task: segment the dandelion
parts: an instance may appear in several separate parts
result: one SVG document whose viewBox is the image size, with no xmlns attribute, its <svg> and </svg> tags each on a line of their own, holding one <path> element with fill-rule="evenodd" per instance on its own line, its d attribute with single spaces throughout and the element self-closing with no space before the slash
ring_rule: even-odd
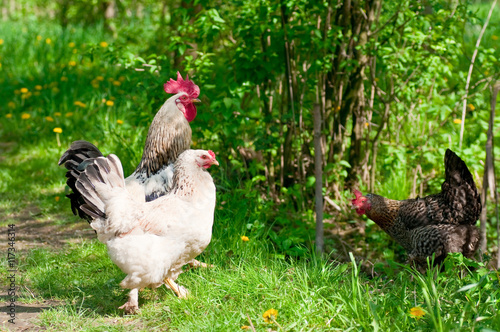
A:
<svg viewBox="0 0 500 332">
<path fill-rule="evenodd" d="M 52 42 L 50 38 L 48 38 L 45 40 L 46 44 L 51 44 L 51 42 Z"/>
<path fill-rule="evenodd" d="M 462 120 L 460 119 L 455 119 L 452 121 L 456 124 L 461 124 L 462 122 Z"/>
<path fill-rule="evenodd" d="M 106 48 L 108 45 L 108 43 L 104 41 L 103 41 L 99 43 L 100 46 L 104 48 Z"/>
<path fill-rule="evenodd" d="M 96 79 L 98 81 L 104 81 L 104 77 L 102 76 L 97 76 Z"/>
<path fill-rule="evenodd" d="M 484 73 L 485 75 L 489 75 L 489 71 L 487 69 Z"/>
<path fill-rule="evenodd" d="M 474 111 L 475 110 L 475 106 L 472 104 L 468 104 L 469 109 L 472 111 Z"/>
<path fill-rule="evenodd" d="M 369 122 L 365 122 L 365 127 L 368 127 L 369 126 Z"/>
<path fill-rule="evenodd" d="M 338 106 L 337 106 L 336 110 L 337 112 L 341 110 L 339 109 L 342 107 Z"/>
<path fill-rule="evenodd" d="M 0 45 L 3 45 L 4 41 L 3 39 L 0 39 Z"/>
<path fill-rule="evenodd" d="M 44 88 L 40 85 L 36 85 L 35 88 L 37 90 L 41 90 Z"/>
<path fill-rule="evenodd" d="M 21 87 L 20 92 L 24 94 L 28 92 L 29 90 L 26 88 L 22 88 Z"/>
<path fill-rule="evenodd" d="M 495 35 L 492 35 L 492 39 L 496 41 L 497 39 L 498 41 L 499 37 Z"/>
<path fill-rule="evenodd" d="M 59 202 L 60 198 L 59 196 L 55 196 L 55 201 L 58 202 Z"/>
<path fill-rule="evenodd" d="M 61 117 L 61 113 L 59 112 L 55 112 L 54 115 L 55 116 L 59 117 L 60 115 Z"/>
<path fill-rule="evenodd" d="M 60 134 L 62 133 L 62 128 L 58 127 L 55 127 L 53 130 L 53 132 Z"/>
<path fill-rule="evenodd" d="M 27 113 L 23 113 L 21 116 L 21 119 L 26 120 L 30 118 L 31 116 L 31 115 Z"/>
<path fill-rule="evenodd" d="M 66 117 L 70 117 L 73 116 L 73 112 L 69 112 L 65 114 Z"/>
<path fill-rule="evenodd" d="M 6 114 L 6 118 L 10 119 L 11 117 L 12 119 L 12 115 L 13 114 L 10 113 Z"/>
<path fill-rule="evenodd" d="M 78 106 L 82 108 L 86 108 L 86 104 L 83 104 L 85 103 L 79 101 L 75 101 L 74 104 L 76 106 Z"/>
<path fill-rule="evenodd" d="M 67 81 L 68 81 L 68 77 L 64 76 L 62 76 L 60 80 L 64 82 Z"/>
<path fill-rule="evenodd" d="M 276 319 L 278 315 L 278 311 L 275 309 L 268 309 L 263 315 L 264 321 L 267 323 L 271 323 L 276 320 Z"/>
<path fill-rule="evenodd" d="M 47 116 L 46 118 L 45 116 L 46 121 L 50 122 L 54 122 L 54 120 L 51 116 Z"/>
<path fill-rule="evenodd" d="M 15 108 L 16 106 L 17 105 L 13 102 L 11 101 L 7 104 L 9 108 Z"/>
<path fill-rule="evenodd" d="M 75 54 L 79 51 L 75 48 L 75 49 L 72 50 L 72 53 Z"/>
<path fill-rule="evenodd" d="M 71 48 L 73 48 L 77 45 L 73 42 L 71 42 L 67 45 Z"/>
<path fill-rule="evenodd" d="M 244 329 L 249 329 L 252 327 L 244 325 L 240 327 L 242 328 L 240 329 L 246 330 Z"/>
<path fill-rule="evenodd" d="M 410 309 L 410 316 L 417 319 L 417 320 L 421 318 L 426 314 L 424 310 L 420 307 L 414 307 Z"/>
<path fill-rule="evenodd" d="M 246 236 L 241 236 L 241 240 L 245 242 L 248 242 L 249 240 L 250 239 Z"/>
<path fill-rule="evenodd" d="M 115 122 L 117 122 L 117 124 L 121 125 L 125 122 L 124 121 L 119 119 Z"/>
<path fill-rule="evenodd" d="M 39 41 L 43 40 L 42 39 L 42 36 L 39 35 L 35 38 Z"/>
<path fill-rule="evenodd" d="M 114 102 L 110 100 L 108 100 L 107 102 L 106 100 L 106 105 L 109 106 L 113 106 L 114 104 Z"/>
<path fill-rule="evenodd" d="M 76 61 L 72 61 L 74 60 L 70 61 L 69 61 L 68 65 L 70 66 L 74 66 L 73 67 L 77 65 Z"/>
<path fill-rule="evenodd" d="M 122 85 L 121 84 L 121 82 L 119 81 L 113 81 L 113 85 L 118 86 Z"/>
</svg>

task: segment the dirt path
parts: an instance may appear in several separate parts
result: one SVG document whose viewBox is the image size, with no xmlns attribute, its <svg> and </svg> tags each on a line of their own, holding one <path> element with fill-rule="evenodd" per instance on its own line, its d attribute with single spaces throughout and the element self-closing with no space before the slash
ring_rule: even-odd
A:
<svg viewBox="0 0 500 332">
<path fill-rule="evenodd" d="M 38 248 L 46 248 L 59 249 L 71 243 L 77 243 L 87 239 L 91 239 L 95 237 L 95 233 L 85 221 L 80 221 L 75 218 L 75 222 L 60 224 L 59 220 L 68 219 L 68 215 L 61 216 L 57 215 L 53 215 L 49 217 L 43 217 L 37 206 L 28 206 L 27 208 L 15 214 L 7 214 L 0 210 L 0 215 L 3 220 L 11 220 L 15 227 L 15 243 L 16 255 L 20 256 L 24 255 L 31 250 Z M 28 304 L 17 301 L 15 303 L 16 310 L 14 324 L 8 321 L 12 318 L 9 315 L 10 296 L 8 296 L 8 291 L 9 287 L 8 283 L 9 271 L 6 276 L 0 282 L 1 287 L 0 296 L 0 302 L 2 305 L 0 308 L 0 331 L 39 331 L 44 329 L 39 327 L 37 323 L 40 313 L 48 309 L 62 305 L 64 303 L 50 300 L 46 300 L 42 302 Z M 16 273 L 16 281 L 17 293 L 21 291 L 32 292 L 24 285 L 18 283 L 19 278 Z M 1 252 L 7 253 L 9 246 L 8 242 L 1 240 L 0 247 Z M 0 232 L 3 239 L 7 239 L 7 226 L 4 226 L 2 231 Z M 69 210 L 67 214 L 72 214 Z"/>
</svg>

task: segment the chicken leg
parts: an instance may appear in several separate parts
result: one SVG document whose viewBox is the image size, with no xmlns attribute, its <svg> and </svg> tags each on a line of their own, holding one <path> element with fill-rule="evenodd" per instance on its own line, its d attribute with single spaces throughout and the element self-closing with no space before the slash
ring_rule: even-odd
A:
<svg viewBox="0 0 500 332">
<path fill-rule="evenodd" d="M 201 262 L 195 259 L 194 259 L 187 264 L 191 267 L 190 268 L 212 268 L 215 266 L 212 264 L 207 264 L 203 262 Z"/>
<path fill-rule="evenodd" d="M 169 288 L 173 290 L 176 295 L 181 299 L 187 299 L 188 295 L 189 295 L 189 291 L 185 288 L 184 287 L 177 284 L 171 279 L 169 278 L 165 278 L 164 280 L 165 284 L 167 284 Z"/>
<path fill-rule="evenodd" d="M 118 308 L 121 309 L 127 314 L 134 314 L 137 312 L 138 308 L 138 288 L 135 288 L 130 291 L 129 296 L 129 300 L 123 305 Z"/>
</svg>

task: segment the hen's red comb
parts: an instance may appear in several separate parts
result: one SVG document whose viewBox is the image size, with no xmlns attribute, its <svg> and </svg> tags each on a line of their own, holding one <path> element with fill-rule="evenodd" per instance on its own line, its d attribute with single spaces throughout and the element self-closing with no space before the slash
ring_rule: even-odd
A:
<svg viewBox="0 0 500 332">
<path fill-rule="evenodd" d="M 356 203 L 357 200 L 362 196 L 363 196 L 361 192 L 359 190 L 355 189 L 353 192 L 355 196 L 355 199 L 352 200 L 353 205 L 355 203 Z"/>
<path fill-rule="evenodd" d="M 176 94 L 182 92 L 187 93 L 190 98 L 196 98 L 200 95 L 200 90 L 198 86 L 192 81 L 190 81 L 187 74 L 185 81 L 181 76 L 180 72 L 177 72 L 177 80 L 169 79 L 171 80 L 164 84 L 164 88 L 165 92 L 171 94 Z"/>
<path fill-rule="evenodd" d="M 215 153 L 211 150 L 209 150 L 208 153 L 209 153 L 211 157 L 215 159 L 216 158 Z"/>
</svg>

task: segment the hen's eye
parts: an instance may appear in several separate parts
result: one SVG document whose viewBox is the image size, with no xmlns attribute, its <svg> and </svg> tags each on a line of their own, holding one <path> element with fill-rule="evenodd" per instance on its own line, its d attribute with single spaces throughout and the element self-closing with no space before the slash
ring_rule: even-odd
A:
<svg viewBox="0 0 500 332">
<path fill-rule="evenodd" d="M 201 156 L 202 159 L 206 159 L 209 158 L 205 155 Z"/>
</svg>

